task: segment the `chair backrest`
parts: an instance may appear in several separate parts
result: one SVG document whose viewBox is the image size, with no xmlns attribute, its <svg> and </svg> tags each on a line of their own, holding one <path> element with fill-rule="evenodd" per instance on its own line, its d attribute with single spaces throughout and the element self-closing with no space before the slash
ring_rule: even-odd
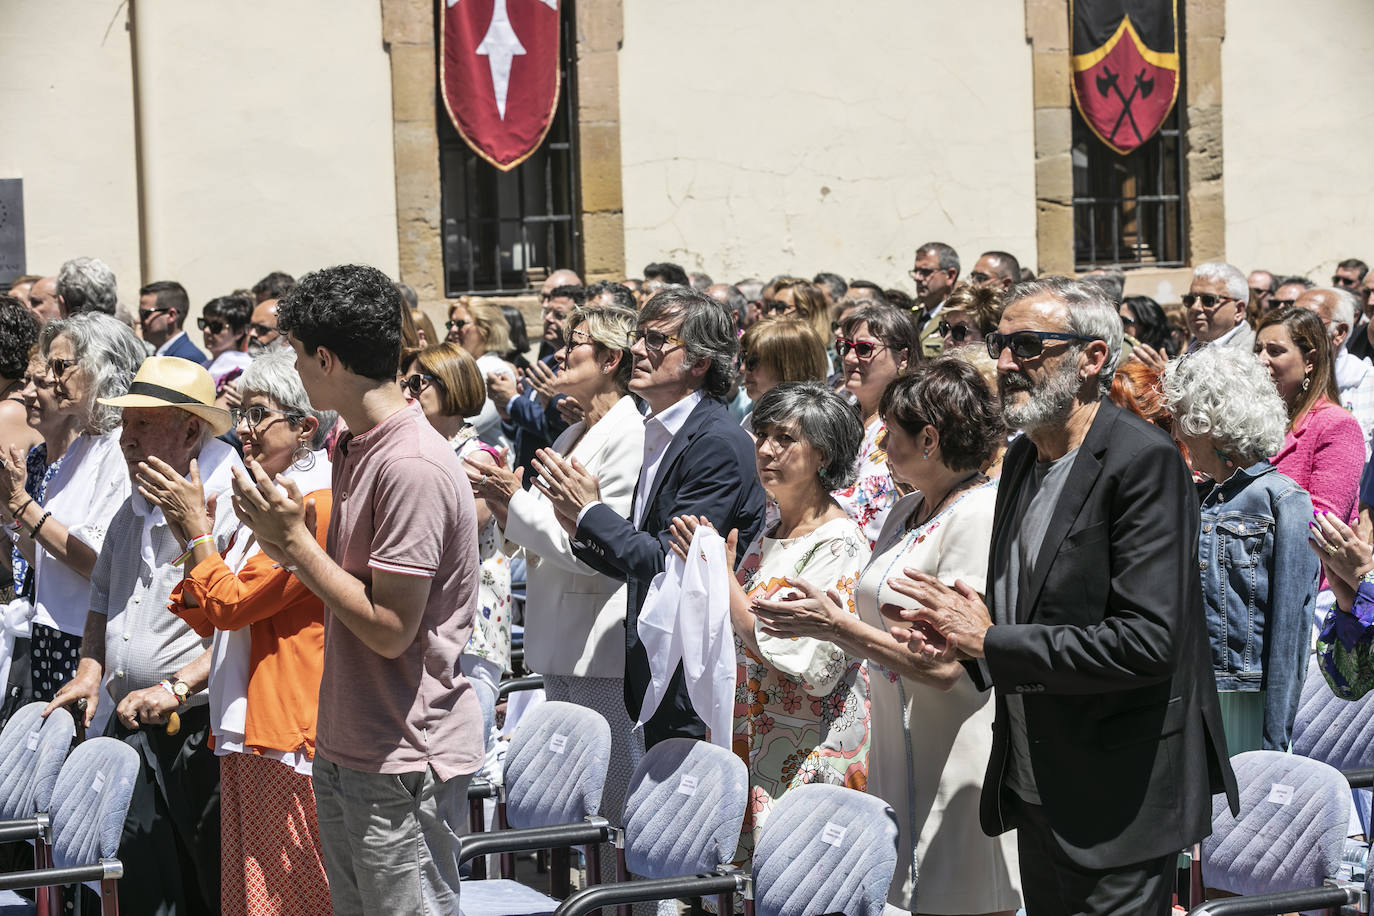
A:
<svg viewBox="0 0 1374 916">
<path fill-rule="evenodd" d="M 73 719 L 65 708 L 57 708 L 44 720 L 40 714 L 46 703 L 36 701 L 17 710 L 0 734 L 0 819 L 29 818 L 48 811 L 59 772 L 70 748 L 75 732 Z"/>
<path fill-rule="evenodd" d="M 116 855 L 140 765 L 139 753 L 130 746 L 114 738 L 98 737 L 79 744 L 72 752 L 58 777 L 51 816 L 53 829 L 53 860 L 57 867 L 91 864 Z"/>
<path fill-rule="evenodd" d="M 566 702 L 548 701 L 537 705 L 524 714 L 514 733 L 505 758 L 503 774 L 507 821 L 514 828 L 539 827 L 576 822 L 599 811 L 610 757 L 611 735 L 609 726 L 604 717 L 589 708 Z"/>
<path fill-rule="evenodd" d="M 731 752 L 704 741 L 672 737 L 650 748 L 631 778 L 625 809 L 625 853 L 629 871 L 644 878 L 674 877 L 709 872 L 734 859 L 748 797 L 748 775 L 746 765 Z"/>
<path fill-rule="evenodd" d="M 1308 668 L 1293 726 L 1292 753 L 1319 760 L 1341 770 L 1364 768 L 1374 766 L 1374 691 L 1355 701 L 1341 699 L 1330 689 L 1315 658 Z"/>
<path fill-rule="evenodd" d="M 1273 751 L 1249 751 L 1231 758 L 1240 794 L 1240 817 L 1232 818 L 1224 794 L 1213 797 L 1212 834 L 1202 841 L 1202 870 L 1206 886 L 1244 895 L 1287 891 L 1319 886 L 1340 867 L 1352 805 L 1348 784 L 1337 770 L 1316 760 Z"/>
<path fill-rule="evenodd" d="M 837 785 L 811 784 L 787 790 L 768 814 L 753 856 L 755 916 L 812 916 L 819 913 L 843 913 L 849 916 L 881 916 L 897 861 L 898 825 L 893 810 L 879 798 Z"/>
</svg>

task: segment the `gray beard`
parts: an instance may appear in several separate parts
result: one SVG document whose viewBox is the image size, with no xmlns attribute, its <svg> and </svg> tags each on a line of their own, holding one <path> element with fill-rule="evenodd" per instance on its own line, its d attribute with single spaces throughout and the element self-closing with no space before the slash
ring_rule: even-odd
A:
<svg viewBox="0 0 1374 916">
<path fill-rule="evenodd" d="M 1029 398 L 1023 403 L 1011 404 L 1009 396 L 1022 388 L 1008 390 L 1004 382 L 1000 383 L 1003 417 L 1008 428 L 1029 432 L 1061 424 L 1065 421 L 1081 386 L 1075 361 L 1066 360 L 1055 375 L 1049 378 L 1043 386 L 1029 391 Z"/>
</svg>

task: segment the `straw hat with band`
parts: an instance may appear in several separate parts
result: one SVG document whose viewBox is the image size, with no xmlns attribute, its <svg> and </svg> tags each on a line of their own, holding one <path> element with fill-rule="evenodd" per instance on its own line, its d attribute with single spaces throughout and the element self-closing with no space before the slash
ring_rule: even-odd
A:
<svg viewBox="0 0 1374 916">
<path fill-rule="evenodd" d="M 202 418 L 210 424 L 216 437 L 230 431 L 233 425 L 229 411 L 214 406 L 215 386 L 213 379 L 203 366 L 179 357 L 153 356 L 144 360 L 137 372 L 126 394 L 119 397 L 98 399 L 99 403 L 124 408 L 176 407 Z"/>
</svg>

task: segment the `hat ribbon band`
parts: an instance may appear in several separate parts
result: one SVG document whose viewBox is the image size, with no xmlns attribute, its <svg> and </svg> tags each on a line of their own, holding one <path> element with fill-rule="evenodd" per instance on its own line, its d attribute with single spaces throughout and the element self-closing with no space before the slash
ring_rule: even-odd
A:
<svg viewBox="0 0 1374 916">
<path fill-rule="evenodd" d="M 195 405 L 205 407 L 212 406 L 186 394 L 167 387 L 151 383 L 139 381 L 133 381 L 128 390 L 128 394 L 139 394 L 159 398 L 174 404 L 180 404 Z"/>
</svg>

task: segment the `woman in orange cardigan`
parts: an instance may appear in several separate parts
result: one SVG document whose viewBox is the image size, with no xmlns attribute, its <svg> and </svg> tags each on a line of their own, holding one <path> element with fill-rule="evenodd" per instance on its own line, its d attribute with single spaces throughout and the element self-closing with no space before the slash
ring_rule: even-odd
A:
<svg viewBox="0 0 1374 916">
<path fill-rule="evenodd" d="M 211 518 L 194 464 L 189 482 L 155 460 L 139 474 L 139 491 L 161 508 L 174 531 L 186 538 L 185 578 L 173 592 L 170 609 L 204 636 L 213 636 L 209 689 L 213 739 L 221 767 L 221 913 L 258 915 L 329 914 L 330 902 L 310 777 L 323 650 L 323 604 L 295 576 L 261 551 L 250 529 L 242 527 L 223 556 L 214 552 L 212 541 L 202 539 Z M 289 350 L 260 356 L 239 378 L 240 407 L 233 412 L 246 461 L 256 461 L 269 476 L 291 478 L 313 506 L 315 530 L 323 546 L 330 512 L 330 466 L 321 445 L 334 417 L 311 409 Z"/>
</svg>

